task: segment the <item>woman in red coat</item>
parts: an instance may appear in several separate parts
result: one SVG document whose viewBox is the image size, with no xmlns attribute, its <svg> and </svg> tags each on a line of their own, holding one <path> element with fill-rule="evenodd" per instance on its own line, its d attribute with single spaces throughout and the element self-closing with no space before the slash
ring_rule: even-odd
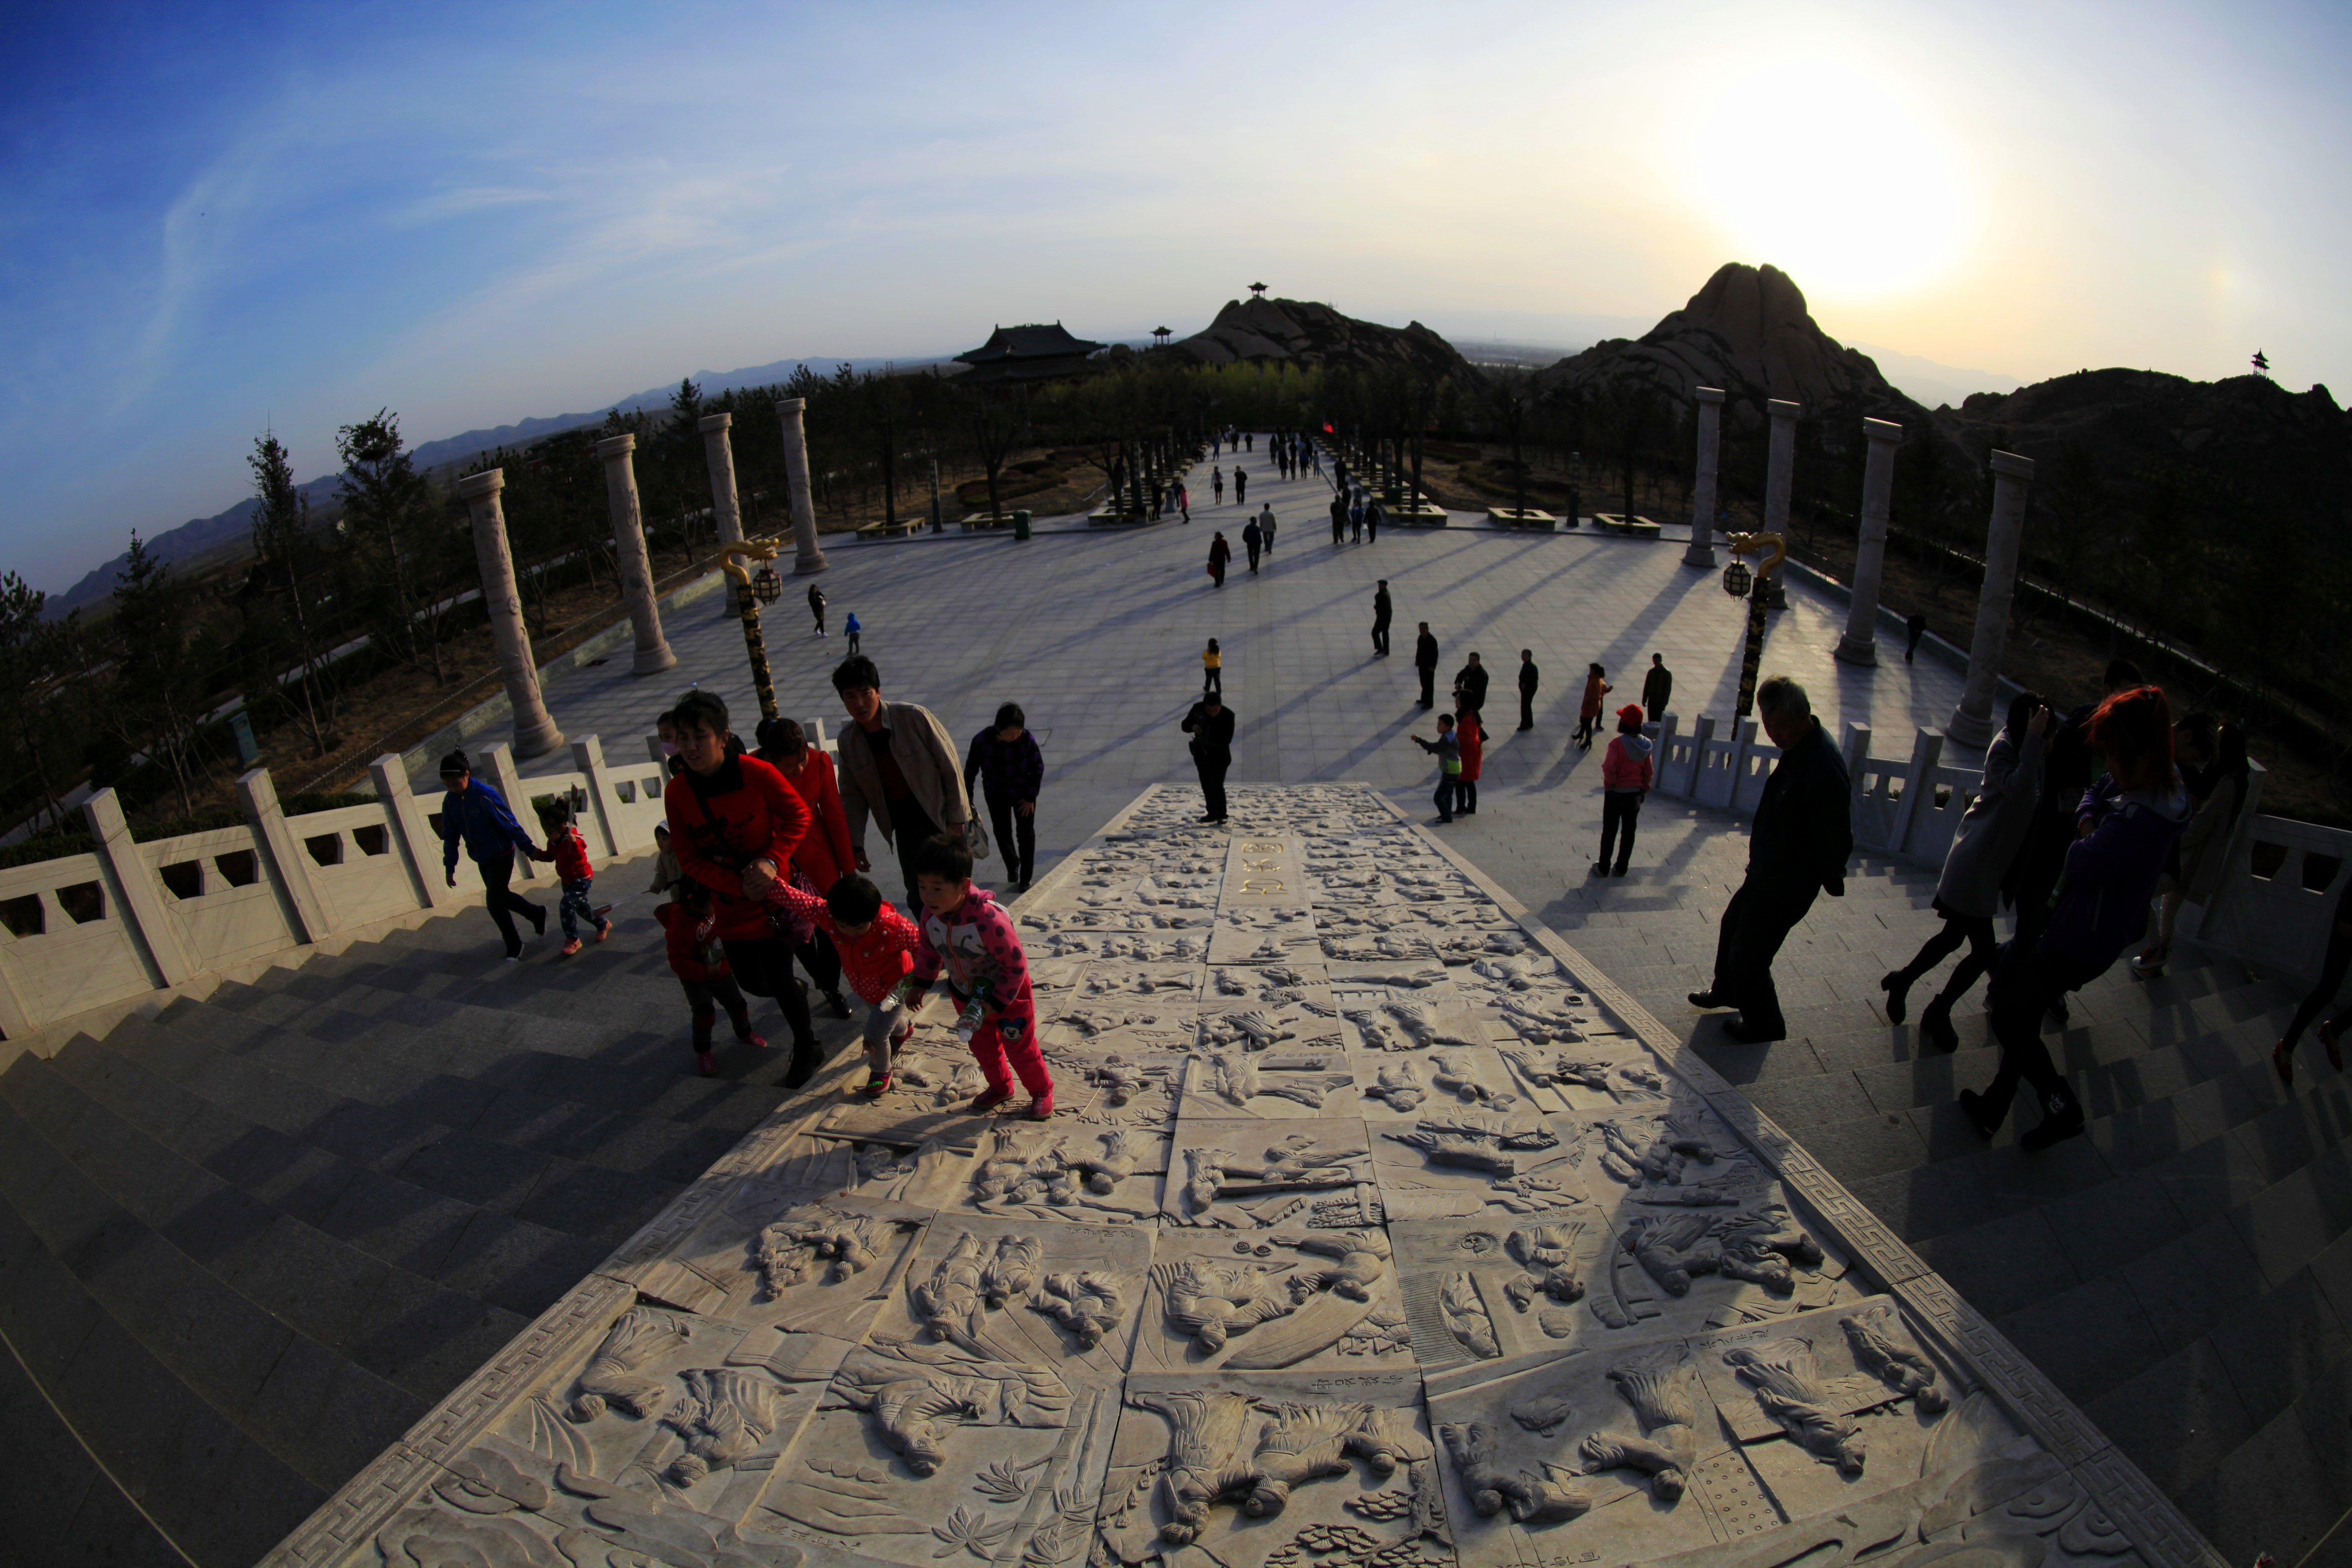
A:
<svg viewBox="0 0 2352 1568">
<path fill-rule="evenodd" d="M 761 744 L 755 755 L 772 765 L 808 809 L 809 828 L 792 856 L 792 868 L 805 891 L 823 898 L 840 878 L 856 871 L 834 761 L 825 751 L 811 745 L 797 721 L 780 718 L 761 721 L 756 735 Z M 829 937 L 813 924 L 788 913 L 779 918 L 793 951 L 836 1017 L 850 1017 L 851 1009 L 841 990 L 842 969 L 839 956 Z"/>
<path fill-rule="evenodd" d="M 770 920 L 766 892 L 777 879 L 790 876 L 791 862 L 809 826 L 809 810 L 775 768 L 751 755 L 730 755 L 727 706 L 715 694 L 697 689 L 681 701 L 674 715 L 685 767 L 667 784 L 663 798 L 673 848 L 684 875 L 712 889 L 717 936 L 742 991 L 772 999 L 793 1035 L 793 1057 L 783 1083 L 793 1089 L 805 1084 L 823 1062 L 805 1000 L 791 974 L 791 951 Z"/>
<path fill-rule="evenodd" d="M 1454 811 L 1456 815 L 1475 815 L 1477 804 L 1477 784 L 1482 768 L 1485 734 L 1477 709 L 1465 705 L 1460 707 L 1455 731 L 1460 766 L 1456 783 Z"/>
</svg>

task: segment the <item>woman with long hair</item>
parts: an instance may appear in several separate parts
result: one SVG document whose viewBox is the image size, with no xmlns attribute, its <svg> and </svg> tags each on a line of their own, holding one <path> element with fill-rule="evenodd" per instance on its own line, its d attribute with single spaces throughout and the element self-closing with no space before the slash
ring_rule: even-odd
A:
<svg viewBox="0 0 2352 1568">
<path fill-rule="evenodd" d="M 1899 1025 L 1906 1018 L 1908 989 L 1965 942 L 1969 951 L 1919 1018 L 1918 1033 L 1938 1050 L 1954 1051 L 1959 1043 L 1949 1016 L 1955 1004 L 1991 965 L 1999 947 L 1994 923 L 2002 882 L 2032 822 L 2042 790 L 2045 745 L 2053 721 L 2052 710 L 2041 693 L 2027 691 L 2011 700 L 2006 725 L 1988 752 L 1979 792 L 1960 821 L 1938 883 L 1933 907 L 1944 922 L 1907 964 L 1881 979 L 1888 1021 Z"/>
<path fill-rule="evenodd" d="M 1987 996 L 1991 1026 L 2002 1058 L 1994 1079 L 1982 1094 L 1963 1090 L 1958 1098 L 1963 1111 L 1988 1140 L 1999 1131 L 2020 1080 L 2031 1084 L 2043 1116 L 2019 1142 L 2034 1151 L 2082 1131 L 2085 1121 L 2079 1100 L 2054 1065 L 2040 1034 L 2040 1021 L 2051 1003 L 2102 974 L 2145 926 L 2147 905 L 2167 858 L 2190 817 L 2189 797 L 2174 762 L 2172 716 L 2161 689 L 2143 685 L 2109 695 L 2090 718 L 2088 739 L 2105 759 L 2108 773 L 2084 793 L 2075 815 L 2075 840 L 2068 849 L 2048 925 L 2030 945 L 2021 937 L 2001 947 Z"/>
</svg>

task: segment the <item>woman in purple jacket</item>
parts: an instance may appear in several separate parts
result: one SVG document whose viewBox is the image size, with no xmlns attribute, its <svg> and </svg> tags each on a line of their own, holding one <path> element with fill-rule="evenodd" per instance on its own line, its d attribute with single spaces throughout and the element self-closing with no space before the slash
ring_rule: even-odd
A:
<svg viewBox="0 0 2352 1568">
<path fill-rule="evenodd" d="M 1035 837 L 1034 811 L 1043 774 L 1042 752 L 1034 737 L 1026 731 L 1024 711 L 1017 703 L 1002 704 L 992 726 L 973 736 L 963 772 L 968 795 L 976 775 L 982 780 L 997 850 L 1005 868 L 1009 891 L 1026 890 L 1034 876 Z"/>
<path fill-rule="evenodd" d="M 2079 1100 L 2055 1067 L 2040 1034 L 2040 1021 L 2049 1005 L 2104 973 L 2145 928 L 2147 904 L 2172 847 L 2190 820 L 2190 799 L 2173 761 L 2171 715 L 2162 689 L 2144 685 L 2109 696 L 2090 718 L 2087 737 L 2105 760 L 2107 773 L 2083 795 L 2075 817 L 2077 837 L 2068 849 L 2047 927 L 2031 945 L 2013 939 L 2000 950 L 1988 992 L 1990 1021 L 2002 1055 L 1995 1078 L 1983 1093 L 1963 1090 L 1958 1099 L 1964 1112 L 1988 1140 L 1998 1132 L 2021 1079 L 2031 1085 L 2042 1109 L 2042 1121 L 2019 1139 L 2023 1148 L 2037 1150 L 2080 1132 L 2085 1122 Z"/>
</svg>

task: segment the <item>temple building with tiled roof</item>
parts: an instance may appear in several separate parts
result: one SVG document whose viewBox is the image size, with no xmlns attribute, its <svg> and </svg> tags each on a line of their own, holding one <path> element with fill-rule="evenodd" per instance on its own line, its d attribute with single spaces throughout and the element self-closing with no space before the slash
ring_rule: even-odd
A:
<svg viewBox="0 0 2352 1568">
<path fill-rule="evenodd" d="M 1032 382 L 1080 374 L 1087 357 L 1106 347 L 1101 343 L 1076 338 L 1058 323 L 995 327 L 984 345 L 953 357 L 970 367 L 964 379 L 974 382 Z"/>
</svg>

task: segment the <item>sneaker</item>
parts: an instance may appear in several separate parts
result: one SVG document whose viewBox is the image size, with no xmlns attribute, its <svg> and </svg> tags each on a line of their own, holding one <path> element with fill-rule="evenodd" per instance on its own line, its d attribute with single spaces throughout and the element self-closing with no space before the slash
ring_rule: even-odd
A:
<svg viewBox="0 0 2352 1568">
<path fill-rule="evenodd" d="M 1024 1109 L 1024 1113 L 1028 1120 L 1041 1122 L 1049 1120 L 1054 1113 L 1054 1098 L 1050 1093 L 1033 1099 Z"/>
<path fill-rule="evenodd" d="M 734 1037 L 740 1043 L 761 1049 L 769 1048 L 768 1042 L 756 1033 L 740 1032 Z"/>
<path fill-rule="evenodd" d="M 567 940 L 560 951 L 560 955 L 567 958 L 577 954 L 583 950 L 583 944 L 580 938 L 574 937 Z"/>
<path fill-rule="evenodd" d="M 890 1046 L 894 1053 L 905 1047 L 914 1030 L 914 1025 L 910 1022 L 902 1026 L 891 1037 Z"/>
<path fill-rule="evenodd" d="M 503 962 L 509 963 L 515 963 L 520 962 L 521 954 L 518 953 L 508 953 L 503 957 Z"/>
<path fill-rule="evenodd" d="M 968 1111 L 973 1114 L 985 1114 L 992 1112 L 1013 1098 L 1013 1092 L 1010 1088 L 999 1089 L 987 1089 L 973 1099 L 967 1107 Z"/>
<path fill-rule="evenodd" d="M 599 944 L 609 939 L 614 930 L 613 923 L 608 920 L 604 920 L 597 926 L 595 940 Z"/>
<path fill-rule="evenodd" d="M 699 1075 L 705 1078 L 717 1076 L 717 1064 L 714 1053 L 708 1050 L 697 1052 L 696 1056 Z"/>
<path fill-rule="evenodd" d="M 2070 1091 L 2062 1090 L 2046 1098 L 2043 1103 L 2044 1118 L 2038 1125 L 2020 1137 L 2020 1145 L 2030 1151 L 2038 1151 L 2084 1131 L 2085 1119 L 2081 1104 Z"/>
<path fill-rule="evenodd" d="M 852 1016 L 852 1010 L 847 1001 L 838 990 L 824 993 L 824 999 L 834 1016 L 839 1019 L 846 1019 Z"/>
<path fill-rule="evenodd" d="M 877 1099 L 888 1092 L 893 1084 L 893 1075 L 887 1073 L 871 1076 L 856 1092 L 868 1099 Z"/>
</svg>

